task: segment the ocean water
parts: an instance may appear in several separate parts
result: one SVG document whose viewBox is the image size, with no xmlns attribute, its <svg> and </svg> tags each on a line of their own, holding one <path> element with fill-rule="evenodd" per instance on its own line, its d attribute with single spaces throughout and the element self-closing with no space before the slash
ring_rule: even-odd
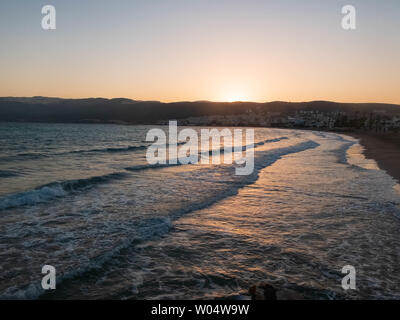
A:
<svg viewBox="0 0 400 320">
<path fill-rule="evenodd" d="M 252 285 L 262 281 L 273 285 L 280 290 L 292 290 L 305 298 L 318 299 L 400 298 L 400 196 L 398 184 L 372 161 L 364 158 L 361 147 L 353 137 L 331 133 L 259 128 L 255 129 L 255 170 L 250 176 L 236 176 L 233 165 L 186 165 L 155 167 L 146 163 L 146 134 L 151 126 L 60 124 L 0 123 L 0 298 L 48 299 L 197 299 L 239 297 Z M 54 265 L 57 273 L 57 289 L 45 292 L 41 287 L 42 265 Z M 342 268 L 347 264 L 356 268 L 356 290 L 342 290 Z"/>
</svg>

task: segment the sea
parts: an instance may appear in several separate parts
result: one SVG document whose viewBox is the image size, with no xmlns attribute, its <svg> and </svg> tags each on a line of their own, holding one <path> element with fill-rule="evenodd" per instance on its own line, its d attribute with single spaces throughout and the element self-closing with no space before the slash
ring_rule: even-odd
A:
<svg viewBox="0 0 400 320">
<path fill-rule="evenodd" d="M 254 169 L 250 175 L 235 175 L 235 164 L 200 164 L 156 165 L 147 163 L 146 152 L 152 143 L 145 140 L 150 129 L 157 128 L 167 131 L 169 127 L 102 124 L 7 123 L 0 123 L 0 299 L 245 299 L 249 288 L 258 283 L 269 283 L 280 292 L 290 292 L 306 299 L 400 299 L 400 188 L 394 179 L 363 155 L 363 149 L 355 138 L 338 133 L 282 129 L 254 128 L 254 144 L 245 147 L 254 149 Z M 42 286 L 44 265 L 54 266 L 56 273 L 56 290 L 45 290 Z M 342 286 L 344 266 L 354 266 L 356 288 L 347 290 Z M 200 136 L 201 127 L 192 127 Z"/>
</svg>

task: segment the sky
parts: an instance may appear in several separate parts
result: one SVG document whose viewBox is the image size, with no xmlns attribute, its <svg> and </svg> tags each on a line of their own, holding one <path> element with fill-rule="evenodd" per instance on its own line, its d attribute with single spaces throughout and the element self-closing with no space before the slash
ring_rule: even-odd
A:
<svg viewBox="0 0 400 320">
<path fill-rule="evenodd" d="M 179 101 L 209 100 L 214 101 L 295 101 L 328 100 L 342 102 L 371 102 L 400 103 L 400 0 L 394 0 L 157 0 L 0 0 L 0 96 L 44 96 L 74 98 L 101 97 L 109 98 L 124 97 L 138 100 Z M 341 23 L 343 6 L 349 4 L 356 8 L 356 30 L 343 30 Z M 42 7 L 49 4 L 56 8 L 56 30 L 42 30 Z"/>
</svg>

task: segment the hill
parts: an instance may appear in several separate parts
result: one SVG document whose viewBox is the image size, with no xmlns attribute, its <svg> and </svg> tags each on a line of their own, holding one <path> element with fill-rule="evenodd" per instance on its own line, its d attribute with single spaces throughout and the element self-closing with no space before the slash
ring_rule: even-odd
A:
<svg viewBox="0 0 400 320">
<path fill-rule="evenodd" d="M 383 113 L 391 116 L 400 114 L 400 105 L 375 103 L 340 103 L 325 101 L 297 102 L 268 102 L 264 103 L 246 102 L 215 102 L 205 101 L 164 103 L 157 101 L 140 101 L 122 98 L 109 99 L 99 98 L 77 99 L 70 99 L 39 97 L 0 97 L 0 121 L 52 122 L 116 123 L 143 124 L 151 124 L 163 120 L 216 115 L 232 115 L 245 113 L 250 111 L 257 113 L 278 112 L 284 114 L 290 114 L 301 110 L 310 111 L 355 113 L 356 112 L 368 113 L 373 112 Z"/>
</svg>

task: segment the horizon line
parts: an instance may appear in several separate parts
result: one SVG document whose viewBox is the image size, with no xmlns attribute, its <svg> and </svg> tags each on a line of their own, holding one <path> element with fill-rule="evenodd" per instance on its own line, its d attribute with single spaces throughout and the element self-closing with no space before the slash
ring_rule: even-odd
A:
<svg viewBox="0 0 400 320">
<path fill-rule="evenodd" d="M 263 104 L 270 103 L 304 103 L 323 102 L 343 104 L 375 104 L 396 105 L 400 107 L 400 103 L 378 102 L 346 102 L 330 100 L 325 100 L 321 99 L 304 101 L 286 101 L 282 100 L 264 101 L 252 101 L 248 100 L 242 101 L 243 100 L 231 101 L 218 101 L 199 99 L 201 100 L 184 100 L 164 101 L 151 99 L 147 100 L 138 99 L 138 100 L 130 98 L 124 97 L 111 97 L 113 98 L 100 97 L 71 98 L 55 96 L 46 96 L 36 95 L 34 96 L 0 96 L 0 99 L 5 99 L 9 98 L 18 99 L 25 99 L 44 98 L 48 99 L 71 100 L 84 100 L 95 99 L 112 100 L 123 99 L 132 101 L 137 102 L 156 102 L 164 104 L 179 103 L 194 103 L 198 102 L 219 103 L 230 103 L 228 104 L 241 103 Z"/>
</svg>

